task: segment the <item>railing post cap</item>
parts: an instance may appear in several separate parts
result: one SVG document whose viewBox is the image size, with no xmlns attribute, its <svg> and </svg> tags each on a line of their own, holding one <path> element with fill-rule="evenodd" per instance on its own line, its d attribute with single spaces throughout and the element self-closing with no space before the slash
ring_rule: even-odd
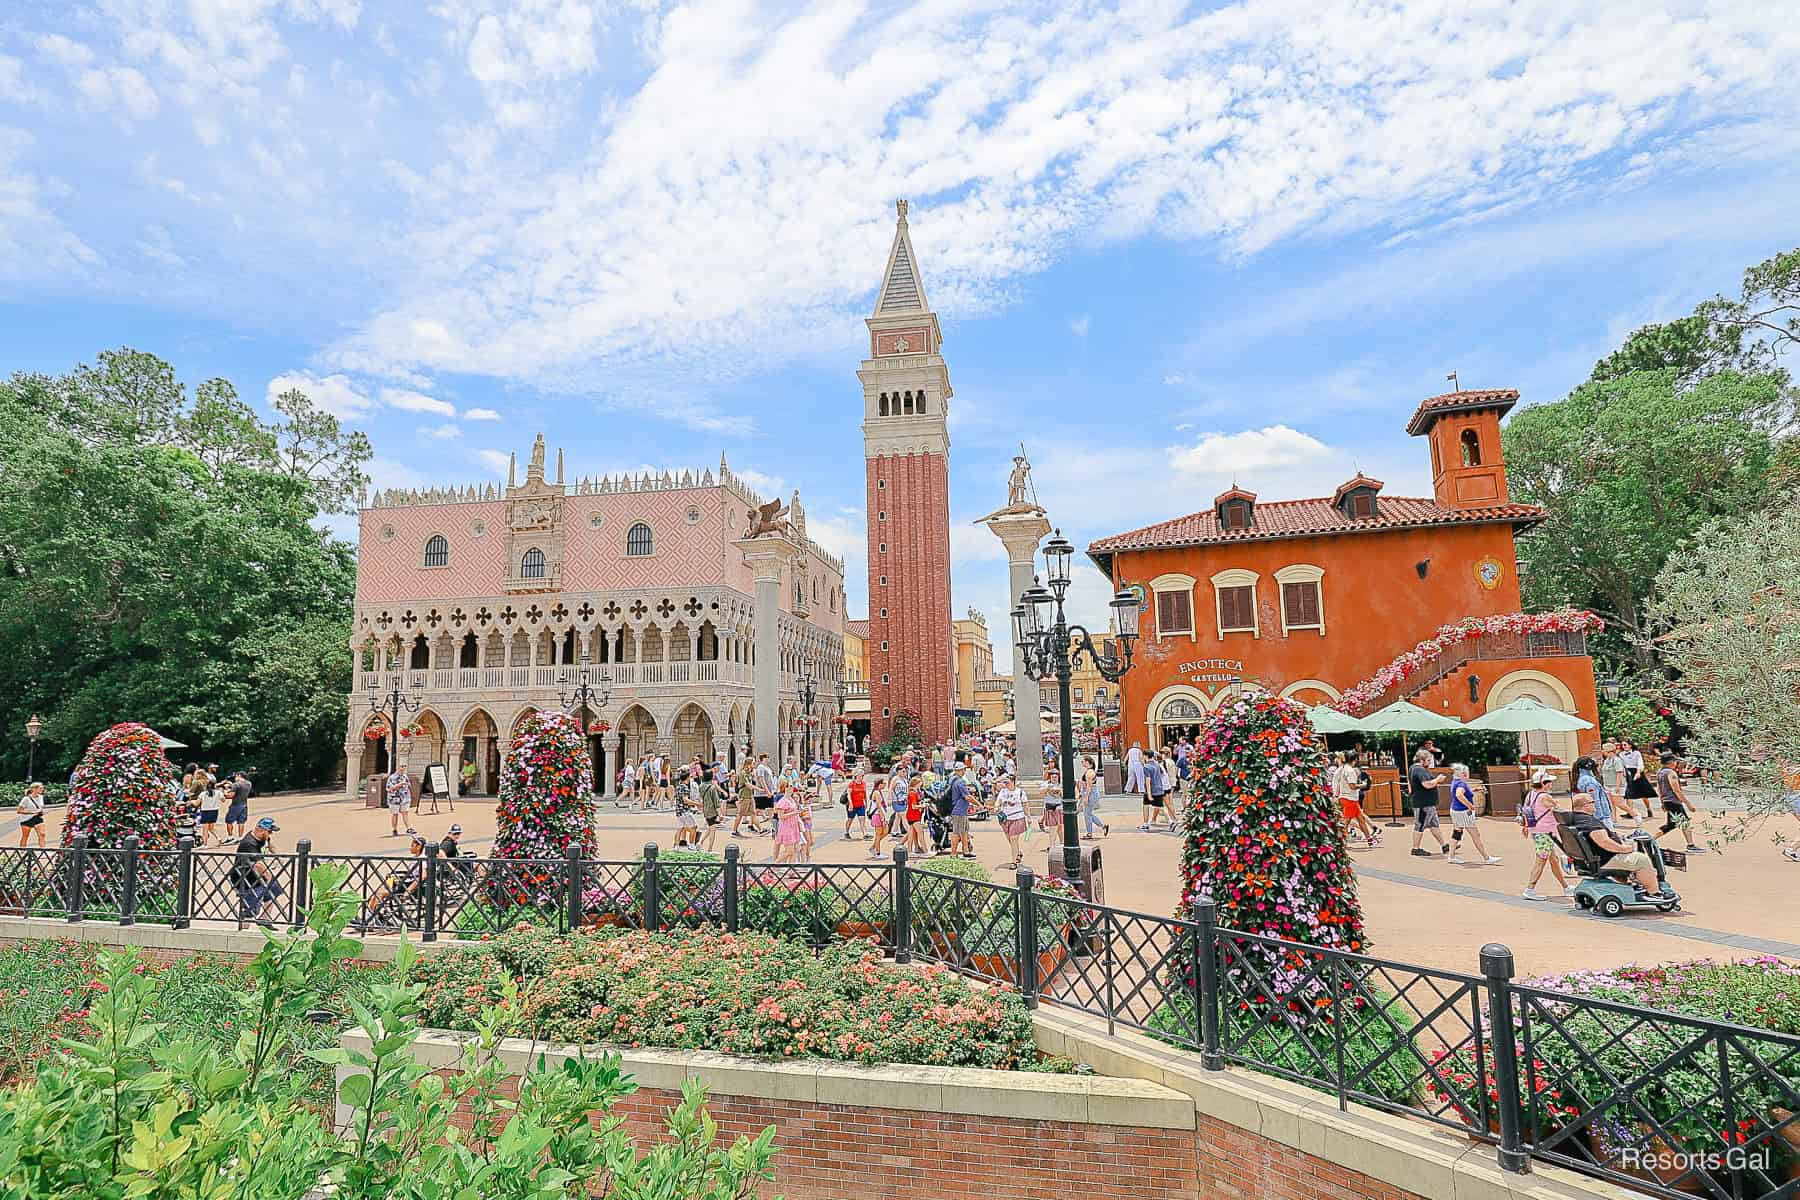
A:
<svg viewBox="0 0 1800 1200">
<path fill-rule="evenodd" d="M 735 844 L 731 844 L 726 847 L 724 853 L 725 860 L 730 861 L 735 861 L 741 858 L 741 847 Z"/>
<path fill-rule="evenodd" d="M 1018 886 L 1022 888 L 1030 888 L 1034 881 L 1034 871 L 1030 866 L 1021 864 L 1016 871 L 1016 878 Z"/>
<path fill-rule="evenodd" d="M 1499 943 L 1490 943 L 1483 946 L 1480 951 L 1480 961 L 1484 973 L 1492 978 L 1512 978 L 1514 971 L 1514 961 L 1513 954 L 1509 947 Z"/>
<path fill-rule="evenodd" d="M 651 860 L 655 859 L 659 856 L 660 848 L 657 842 L 647 842 L 644 847 L 643 855 L 646 860 Z"/>
<path fill-rule="evenodd" d="M 893 852 L 893 858 L 896 863 L 903 864 L 909 859 L 908 850 L 904 846 L 900 847 L 896 847 Z"/>
</svg>

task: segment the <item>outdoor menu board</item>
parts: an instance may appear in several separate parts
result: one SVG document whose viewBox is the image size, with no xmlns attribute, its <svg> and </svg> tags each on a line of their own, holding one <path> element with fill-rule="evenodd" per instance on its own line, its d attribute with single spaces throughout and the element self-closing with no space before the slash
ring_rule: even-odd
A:
<svg viewBox="0 0 1800 1200">
<path fill-rule="evenodd" d="M 428 764 L 426 771 L 425 789 L 437 796 L 448 797 L 450 793 L 449 777 L 444 762 Z"/>
</svg>

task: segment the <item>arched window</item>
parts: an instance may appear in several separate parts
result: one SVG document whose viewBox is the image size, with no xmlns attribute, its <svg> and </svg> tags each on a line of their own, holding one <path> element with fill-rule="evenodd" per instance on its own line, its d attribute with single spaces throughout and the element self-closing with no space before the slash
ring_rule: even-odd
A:
<svg viewBox="0 0 1800 1200">
<path fill-rule="evenodd" d="M 425 544 L 424 553 L 424 566 L 428 568 L 439 567 L 444 567 L 448 565 L 449 552 L 447 540 L 443 535 L 432 535 Z"/>
<path fill-rule="evenodd" d="M 904 393 L 903 404 L 903 409 L 904 413 L 909 415 L 914 412 L 913 394 L 909 391 Z"/>
<path fill-rule="evenodd" d="M 885 416 L 889 415 L 889 406 L 887 393 L 881 393 L 879 396 L 879 404 L 878 415 Z"/>
<path fill-rule="evenodd" d="M 522 578 L 531 579 L 540 579 L 544 577 L 546 561 L 541 549 L 531 548 L 522 556 L 520 574 Z"/>
<path fill-rule="evenodd" d="M 1464 466 L 1469 467 L 1481 465 L 1481 452 L 1479 436 L 1475 429 L 1464 429 L 1460 436 L 1462 461 Z"/>
<path fill-rule="evenodd" d="M 627 534 L 625 550 L 627 556 L 647 556 L 653 553 L 654 545 L 652 531 L 646 523 L 640 522 L 631 526 Z"/>
<path fill-rule="evenodd" d="M 915 411 L 919 414 L 923 414 L 927 412 L 926 397 L 926 393 L 922 390 L 917 394 Z"/>
</svg>

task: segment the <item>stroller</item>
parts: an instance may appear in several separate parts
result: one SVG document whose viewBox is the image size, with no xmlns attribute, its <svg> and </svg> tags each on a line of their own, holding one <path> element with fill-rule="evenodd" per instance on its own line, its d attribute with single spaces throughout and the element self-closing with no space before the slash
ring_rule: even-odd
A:
<svg viewBox="0 0 1800 1200">
<path fill-rule="evenodd" d="M 1605 855 L 1568 823 L 1569 813 L 1558 812 L 1558 841 L 1581 880 L 1574 890 L 1574 898 L 1580 909 L 1596 911 L 1606 918 L 1617 918 L 1628 908 L 1651 908 L 1664 913 L 1680 910 L 1680 896 L 1667 886 L 1668 868 L 1686 870 L 1685 853 L 1663 850 L 1650 833 L 1641 830 L 1634 832 L 1629 839 L 1635 848 L 1647 854 L 1655 871 L 1660 894 L 1652 896 L 1644 894 L 1626 872 L 1606 867 Z"/>
</svg>

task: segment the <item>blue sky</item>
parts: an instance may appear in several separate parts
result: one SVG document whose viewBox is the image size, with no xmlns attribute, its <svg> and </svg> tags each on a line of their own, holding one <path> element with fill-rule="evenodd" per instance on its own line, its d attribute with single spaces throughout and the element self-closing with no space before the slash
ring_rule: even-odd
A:
<svg viewBox="0 0 1800 1200">
<path fill-rule="evenodd" d="M 910 198 L 913 235 L 952 371 L 954 602 L 984 608 L 1001 643 L 1006 599 L 998 542 L 967 523 L 1000 503 L 1009 455 L 1025 440 L 1050 514 L 1077 542 L 1198 509 L 1234 478 L 1268 498 L 1321 494 L 1360 467 L 1402 494 L 1427 492 L 1425 447 L 1401 433 L 1407 414 L 1456 370 L 1464 386 L 1517 386 L 1528 403 L 1560 397 L 1635 325 L 1678 315 L 1800 237 L 1800 33 L 1776 5 L 1742 3 L 1281 4 L 750 3 L 571 0 L 14 0 L 0 8 L 0 367 L 58 372 L 120 344 L 160 353 L 191 381 L 224 374 L 254 401 L 298 384 L 374 438 L 378 485 L 480 481 L 543 429 L 577 473 L 731 463 L 773 492 L 801 488 L 813 533 L 848 560 L 852 601 L 864 594 L 859 362 L 898 195 Z M 1092 616 L 1107 588 L 1089 569 L 1076 597 Z"/>
</svg>

